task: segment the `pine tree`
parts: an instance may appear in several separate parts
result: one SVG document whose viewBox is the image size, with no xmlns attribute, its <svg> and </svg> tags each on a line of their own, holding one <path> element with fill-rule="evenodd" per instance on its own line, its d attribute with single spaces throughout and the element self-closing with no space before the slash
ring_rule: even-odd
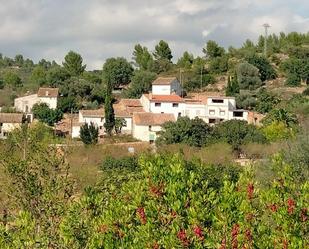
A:
<svg viewBox="0 0 309 249">
<path fill-rule="evenodd" d="M 111 136 L 115 125 L 115 118 L 113 106 L 112 99 L 112 84 L 110 80 L 110 78 L 108 78 L 107 81 L 107 91 L 105 99 L 105 121 L 104 126 L 108 135 Z"/>
</svg>

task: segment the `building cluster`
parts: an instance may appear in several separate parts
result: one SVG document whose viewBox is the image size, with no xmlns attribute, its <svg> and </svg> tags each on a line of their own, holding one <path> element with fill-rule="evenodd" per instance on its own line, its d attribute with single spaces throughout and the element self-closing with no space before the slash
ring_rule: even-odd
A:
<svg viewBox="0 0 309 249">
<path fill-rule="evenodd" d="M 209 124 L 216 124 L 227 120 L 236 119 L 254 123 L 255 121 L 250 112 L 241 109 L 237 109 L 235 98 L 231 97 L 207 97 L 197 96 L 193 98 L 186 98 L 182 96 L 183 93 L 180 82 L 174 77 L 158 77 L 152 84 L 152 91 L 147 94 L 143 94 L 140 99 L 121 99 L 113 105 L 116 118 L 120 118 L 125 121 L 123 126 L 121 132 L 125 134 L 130 134 L 137 139 L 143 141 L 153 142 L 156 138 L 161 130 L 164 123 L 168 121 L 176 121 L 178 117 L 186 116 L 192 119 L 198 117 L 202 119 Z M 37 94 L 25 96 L 15 99 L 15 109 L 27 115 L 32 119 L 31 110 L 34 104 L 39 103 L 44 103 L 48 104 L 50 108 L 57 108 L 58 89 L 54 88 L 40 88 Z M 80 137 L 80 127 L 86 123 L 88 124 L 93 123 L 99 130 L 99 137 L 105 134 L 104 124 L 105 121 L 103 108 L 95 110 L 80 110 L 77 118 L 70 125 L 70 135 L 74 138 Z M 11 120 L 13 122 L 8 125 L 12 128 L 21 121 L 22 114 L 1 114 L 0 117 L 0 134 L 5 135 L 10 129 L 5 128 Z"/>
</svg>

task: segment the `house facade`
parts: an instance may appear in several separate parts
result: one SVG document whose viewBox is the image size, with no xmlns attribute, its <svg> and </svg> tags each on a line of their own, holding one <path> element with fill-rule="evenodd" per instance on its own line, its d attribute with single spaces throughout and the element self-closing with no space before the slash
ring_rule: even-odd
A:
<svg viewBox="0 0 309 249">
<path fill-rule="evenodd" d="M 58 96 L 59 92 L 58 88 L 39 88 L 38 92 L 35 94 L 33 94 L 17 98 L 14 101 L 14 106 L 17 112 L 18 111 L 24 113 L 31 113 L 34 105 L 40 103 L 45 103 L 52 109 L 56 109 L 57 107 Z"/>
<path fill-rule="evenodd" d="M 23 121 L 23 114 L 17 113 L 0 113 L 0 139 L 5 139 L 10 132 L 17 128 L 20 128 Z"/>
</svg>

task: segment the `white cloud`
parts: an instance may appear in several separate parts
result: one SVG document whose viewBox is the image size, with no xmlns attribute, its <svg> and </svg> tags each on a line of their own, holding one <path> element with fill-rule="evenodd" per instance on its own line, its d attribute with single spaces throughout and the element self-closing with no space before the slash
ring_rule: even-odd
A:
<svg viewBox="0 0 309 249">
<path fill-rule="evenodd" d="M 106 58 L 113 56 L 125 56 L 130 60 L 134 44 L 141 43 L 148 46 L 151 51 L 160 39 L 167 40 L 172 48 L 175 60 L 186 50 L 199 55 L 207 39 L 213 39 L 225 46 L 231 45 L 235 46 L 240 45 L 247 38 L 255 40 L 263 31 L 262 23 L 268 22 L 272 25 L 270 32 L 291 31 L 307 32 L 309 25 L 308 19 L 309 5 L 306 0 L 293 1 L 289 0 L 198 0 L 150 0 L 146 1 L 134 0 L 76 0 L 72 1 L 50 0 L 39 1 L 27 0 L 0 0 L 0 47 L 3 54 L 11 56 L 20 53 L 37 60 L 44 57 L 50 60 L 55 59 L 60 63 L 68 50 L 75 50 L 82 55 L 89 68 L 101 68 Z"/>
</svg>

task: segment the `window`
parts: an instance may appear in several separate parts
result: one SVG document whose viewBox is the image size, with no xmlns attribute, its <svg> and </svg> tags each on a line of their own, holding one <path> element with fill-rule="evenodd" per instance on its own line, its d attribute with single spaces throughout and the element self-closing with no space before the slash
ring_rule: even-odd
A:
<svg viewBox="0 0 309 249">
<path fill-rule="evenodd" d="M 209 119 L 209 123 L 212 124 L 214 124 L 216 121 L 216 119 Z"/>
<path fill-rule="evenodd" d="M 224 103 L 224 100 L 222 99 L 212 99 L 212 103 Z"/>
<path fill-rule="evenodd" d="M 215 115 L 215 110 L 209 110 L 209 114 L 211 115 Z"/>
<path fill-rule="evenodd" d="M 225 115 L 225 111 L 221 110 L 220 111 L 220 116 L 224 116 Z"/>
<path fill-rule="evenodd" d="M 178 103 L 173 103 L 172 107 L 173 106 L 174 107 L 178 107 L 179 106 Z"/>
<path fill-rule="evenodd" d="M 161 103 L 155 103 L 155 107 L 161 107 Z"/>
<path fill-rule="evenodd" d="M 150 132 L 152 130 L 152 126 L 150 124 L 148 128 L 149 130 Z"/>
<path fill-rule="evenodd" d="M 234 117 L 243 117 L 243 111 L 234 111 L 233 114 Z"/>
<path fill-rule="evenodd" d="M 179 112 L 178 115 L 178 117 L 181 117 L 181 112 Z"/>
</svg>

